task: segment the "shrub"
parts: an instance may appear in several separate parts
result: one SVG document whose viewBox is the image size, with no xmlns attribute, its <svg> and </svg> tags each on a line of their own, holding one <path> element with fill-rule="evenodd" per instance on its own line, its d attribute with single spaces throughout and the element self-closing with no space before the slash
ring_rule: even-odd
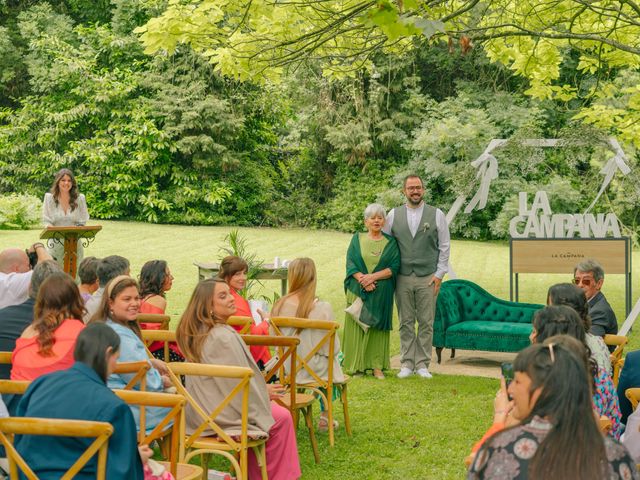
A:
<svg viewBox="0 0 640 480">
<path fill-rule="evenodd" d="M 0 229 L 27 229 L 40 223 L 42 208 L 42 202 L 37 197 L 25 194 L 12 194 L 8 195 L 0 196 Z"/>
</svg>

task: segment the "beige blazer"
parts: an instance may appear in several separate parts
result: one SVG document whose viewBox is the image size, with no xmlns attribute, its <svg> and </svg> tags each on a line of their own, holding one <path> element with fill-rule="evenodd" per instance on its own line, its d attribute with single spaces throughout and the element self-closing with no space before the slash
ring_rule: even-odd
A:
<svg viewBox="0 0 640 480">
<path fill-rule="evenodd" d="M 266 437 L 274 422 L 271 412 L 271 407 L 266 384 L 260 371 L 243 340 L 233 328 L 227 325 L 217 324 L 214 328 L 210 331 L 204 343 L 201 363 L 208 364 L 248 367 L 255 371 L 250 384 L 248 434 L 254 438 Z M 211 413 L 237 384 L 239 380 L 199 376 L 187 376 L 185 388 L 207 413 Z M 241 435 L 242 394 L 235 396 L 233 401 L 219 414 L 215 421 L 228 435 Z M 203 421 L 191 406 L 187 405 L 186 410 L 186 430 L 188 434 L 192 434 Z M 203 432 L 203 436 L 215 434 L 208 428 Z"/>
</svg>

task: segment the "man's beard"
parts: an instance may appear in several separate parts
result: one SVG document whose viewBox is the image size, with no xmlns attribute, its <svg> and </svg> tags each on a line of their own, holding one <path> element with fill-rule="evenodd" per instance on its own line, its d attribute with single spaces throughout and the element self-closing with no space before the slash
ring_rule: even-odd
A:
<svg viewBox="0 0 640 480">
<path fill-rule="evenodd" d="M 418 197 L 417 201 L 412 198 L 413 197 L 408 197 L 407 199 L 410 204 L 414 206 L 419 206 L 422 201 L 422 196 Z"/>
</svg>

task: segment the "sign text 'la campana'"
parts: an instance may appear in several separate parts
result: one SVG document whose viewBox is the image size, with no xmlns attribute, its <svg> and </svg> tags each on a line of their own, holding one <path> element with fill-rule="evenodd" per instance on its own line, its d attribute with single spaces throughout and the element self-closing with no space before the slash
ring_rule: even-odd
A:
<svg viewBox="0 0 640 480">
<path fill-rule="evenodd" d="M 528 196 L 526 192 L 519 192 L 519 215 L 512 218 L 510 222 L 509 230 L 512 238 L 526 238 L 530 237 L 541 238 L 604 238 L 610 235 L 616 238 L 621 237 L 618 218 L 614 213 L 600 214 L 552 214 L 547 195 L 545 191 L 537 191 L 530 209 L 528 206 Z"/>
</svg>

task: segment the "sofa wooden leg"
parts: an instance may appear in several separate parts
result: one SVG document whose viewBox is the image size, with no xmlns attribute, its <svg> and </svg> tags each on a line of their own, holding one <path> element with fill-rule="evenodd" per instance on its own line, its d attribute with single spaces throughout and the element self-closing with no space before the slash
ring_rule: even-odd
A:
<svg viewBox="0 0 640 480">
<path fill-rule="evenodd" d="M 442 363 L 441 362 L 441 356 L 443 348 L 444 347 L 436 347 L 437 361 L 438 364 Z"/>
</svg>

